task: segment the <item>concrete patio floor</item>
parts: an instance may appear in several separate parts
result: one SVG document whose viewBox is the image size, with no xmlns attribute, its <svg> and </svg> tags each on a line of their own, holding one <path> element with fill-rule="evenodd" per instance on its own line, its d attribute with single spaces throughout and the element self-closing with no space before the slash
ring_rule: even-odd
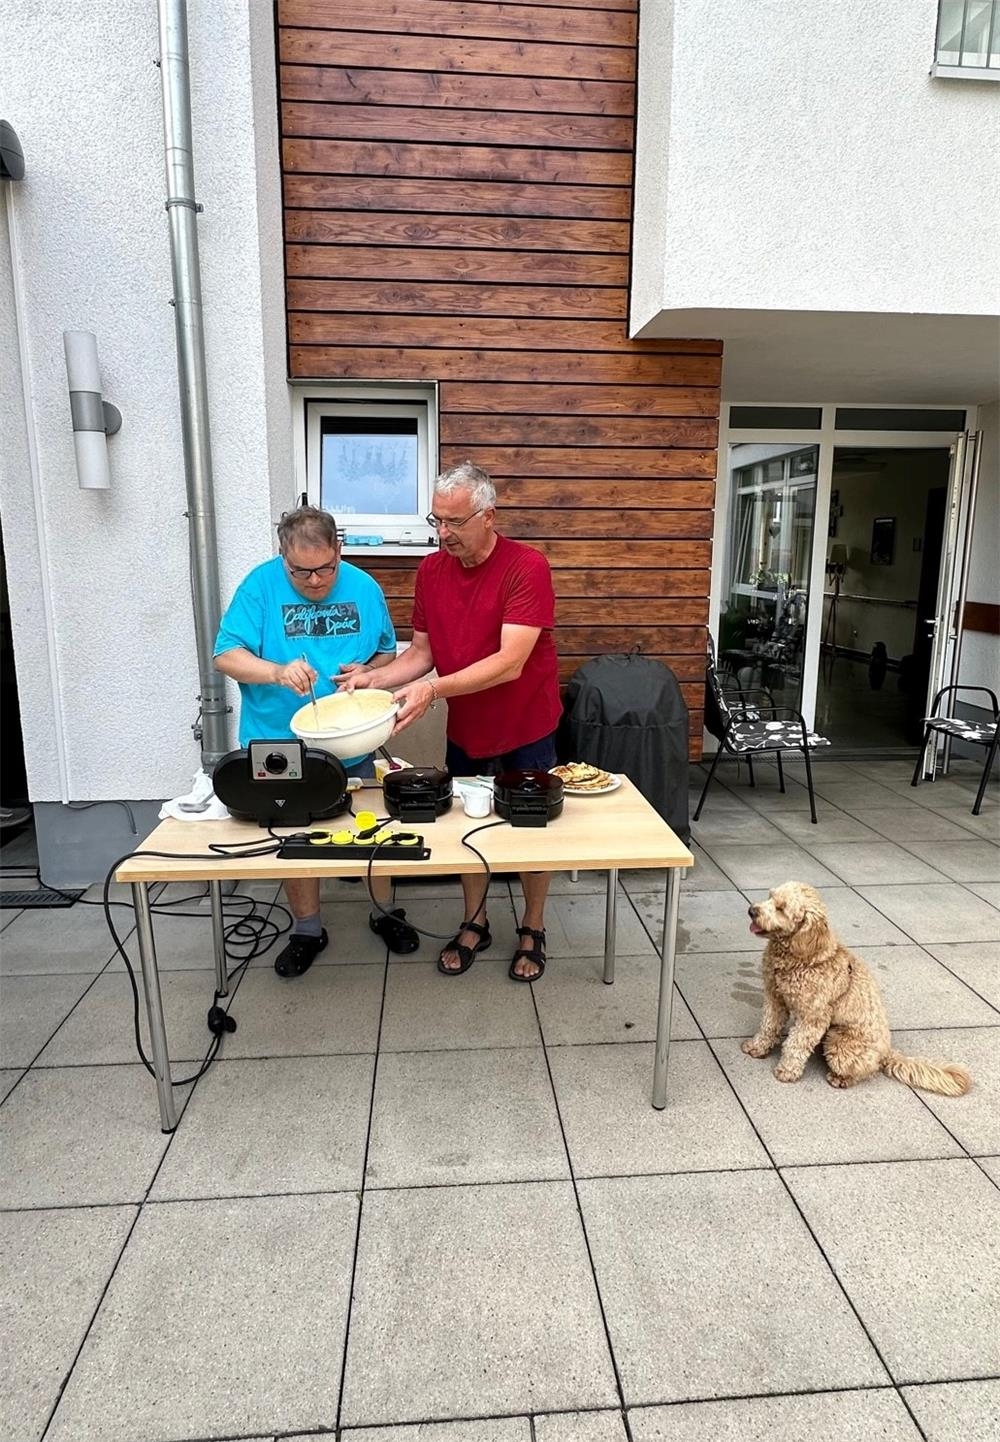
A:
<svg viewBox="0 0 1000 1442">
<path fill-rule="evenodd" d="M 819 824 L 812 827 L 799 780 L 780 796 L 769 766 L 751 791 L 730 763 L 694 830 L 697 865 L 683 887 L 667 1110 L 649 1107 L 662 885 L 653 873 L 623 873 L 615 987 L 602 985 L 603 876 L 557 877 L 548 912 L 549 970 L 533 988 L 508 981 L 519 888 L 495 881 L 488 909 L 496 943 L 462 979 L 439 977 L 430 940 L 414 958 L 390 959 L 370 931 L 359 887 L 331 883 L 324 910 L 332 945 L 303 979 L 279 982 L 266 955 L 246 969 L 228 1002 L 239 1028 L 187 1098 L 177 1132 L 160 1134 L 153 1083 L 135 1059 L 129 987 L 97 906 L 0 912 L 2 1235 L 6 1379 L 0 1395 L 0 1439 L 15 1442 L 157 1442 L 333 1436 L 358 1442 L 883 1442 L 997 1442 L 1000 1411 L 1000 795 L 994 782 L 979 819 L 970 814 L 980 768 L 960 761 L 949 779 L 911 789 L 907 762 L 818 762 Z M 757 1020 L 761 942 L 748 933 L 746 903 L 793 877 L 819 886 L 841 935 L 876 971 L 900 1048 L 968 1064 L 976 1087 L 961 1100 L 916 1093 L 882 1076 L 848 1092 L 830 1090 L 816 1061 L 798 1087 L 783 1086 L 739 1048 Z M 212 981 L 208 911 L 201 917 L 156 916 L 169 1035 L 179 1075 L 205 1054 Z M 419 925 L 443 932 L 459 918 L 456 887 L 399 887 L 400 901 Z"/>
</svg>

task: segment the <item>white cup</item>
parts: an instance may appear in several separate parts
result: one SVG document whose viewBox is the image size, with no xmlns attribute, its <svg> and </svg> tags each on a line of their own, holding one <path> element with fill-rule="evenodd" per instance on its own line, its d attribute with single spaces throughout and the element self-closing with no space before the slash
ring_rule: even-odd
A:
<svg viewBox="0 0 1000 1442">
<path fill-rule="evenodd" d="M 482 786 L 466 786 L 461 788 L 461 793 L 465 815 L 474 818 L 485 818 L 490 814 L 492 807 L 492 795 L 490 790 Z"/>
</svg>

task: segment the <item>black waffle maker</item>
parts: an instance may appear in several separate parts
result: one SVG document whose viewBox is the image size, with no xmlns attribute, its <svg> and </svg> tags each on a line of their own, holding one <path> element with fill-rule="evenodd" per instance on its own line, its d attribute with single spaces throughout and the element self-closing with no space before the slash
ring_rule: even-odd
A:
<svg viewBox="0 0 1000 1442">
<path fill-rule="evenodd" d="M 213 771 L 214 793 L 236 819 L 254 821 L 262 827 L 281 826 L 304 827 L 315 821 L 337 816 L 348 809 L 347 774 L 341 762 L 323 749 L 307 747 L 300 740 L 252 741 L 248 747 L 230 752 L 219 761 Z"/>
<path fill-rule="evenodd" d="M 544 827 L 562 813 L 564 802 L 564 791 L 562 779 L 543 770 L 513 770 L 499 773 L 494 779 L 494 807 L 497 815 L 509 821 L 514 826 Z"/>
<path fill-rule="evenodd" d="M 383 781 L 383 794 L 388 815 L 408 823 L 432 822 L 452 808 L 453 794 L 451 777 L 445 770 L 432 767 L 413 767 L 387 772 Z"/>
</svg>

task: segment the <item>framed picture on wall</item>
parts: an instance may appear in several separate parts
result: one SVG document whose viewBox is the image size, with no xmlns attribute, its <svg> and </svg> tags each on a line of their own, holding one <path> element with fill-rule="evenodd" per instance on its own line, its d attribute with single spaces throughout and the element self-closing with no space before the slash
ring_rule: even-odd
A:
<svg viewBox="0 0 1000 1442">
<path fill-rule="evenodd" d="M 894 558 L 896 517 L 874 518 L 873 524 L 870 558 L 872 564 L 892 565 Z"/>
</svg>

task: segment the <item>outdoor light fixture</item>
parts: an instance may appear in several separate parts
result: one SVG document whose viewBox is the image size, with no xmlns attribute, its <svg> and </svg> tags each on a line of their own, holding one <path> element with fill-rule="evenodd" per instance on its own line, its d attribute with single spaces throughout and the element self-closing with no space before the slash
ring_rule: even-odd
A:
<svg viewBox="0 0 1000 1442">
<path fill-rule="evenodd" d="M 122 423 L 121 413 L 116 407 L 102 398 L 96 336 L 88 331 L 68 331 L 63 334 L 79 486 L 85 489 L 107 489 L 111 486 L 106 437 L 117 433 Z"/>
</svg>

